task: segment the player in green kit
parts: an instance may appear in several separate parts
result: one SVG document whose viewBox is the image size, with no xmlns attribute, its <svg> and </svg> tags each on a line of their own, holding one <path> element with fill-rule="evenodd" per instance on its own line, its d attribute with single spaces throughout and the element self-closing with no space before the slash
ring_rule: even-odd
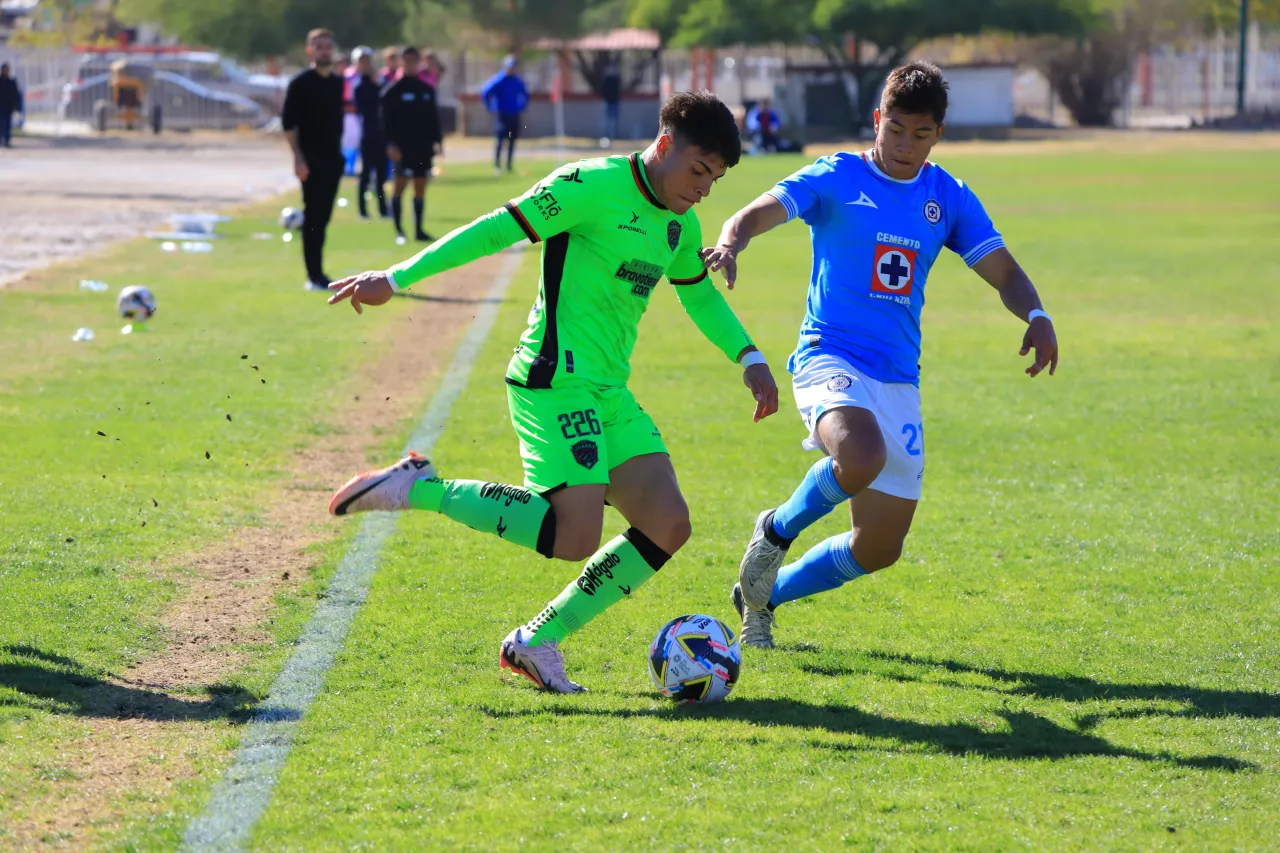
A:
<svg viewBox="0 0 1280 853">
<path fill-rule="evenodd" d="M 558 642 L 650 579 L 690 537 L 689 515 L 660 432 L 627 388 L 632 349 L 652 292 L 665 276 L 700 332 L 743 369 L 743 382 L 755 396 L 755 421 L 777 412 L 777 388 L 768 366 L 704 270 L 700 224 L 692 208 L 741 157 L 739 134 L 730 110 L 709 92 L 677 94 L 662 107 L 658 138 L 642 153 L 581 161 L 561 167 L 521 197 L 446 236 L 410 260 L 385 271 L 370 272 L 334 283 L 331 305 L 349 299 L 353 307 L 385 304 L 397 290 L 525 240 L 543 244 L 539 295 L 506 374 L 510 418 L 521 444 L 526 486 L 440 478 L 429 461 L 414 453 L 389 468 L 357 474 L 332 497 L 329 510 L 336 515 L 372 510 L 428 509 L 552 558 L 586 563 L 579 576 L 527 624 L 514 628 L 500 646 L 500 666 L 524 675 L 544 690 L 571 694 L 585 689 L 567 678 Z M 600 547 L 605 501 L 622 513 L 631 528 Z"/>
</svg>

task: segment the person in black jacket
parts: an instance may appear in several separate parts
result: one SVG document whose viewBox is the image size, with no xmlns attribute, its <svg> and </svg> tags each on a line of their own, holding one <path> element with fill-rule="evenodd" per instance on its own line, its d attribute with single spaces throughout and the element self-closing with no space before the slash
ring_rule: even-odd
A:
<svg viewBox="0 0 1280 853">
<path fill-rule="evenodd" d="M 432 239 L 423 229 L 426 184 L 431 172 L 434 156 L 442 151 L 442 136 L 435 89 L 419 77 L 419 53 L 414 47 L 406 47 L 402 53 L 402 75 L 384 88 L 381 95 L 383 126 L 386 135 L 388 156 L 395 165 L 395 178 L 391 207 L 399 244 L 404 242 L 402 223 L 402 194 L 408 182 L 412 178 L 414 189 L 415 239 L 426 243 Z"/>
<path fill-rule="evenodd" d="M 379 215 L 384 218 L 388 216 L 388 212 L 384 186 L 387 169 L 387 145 L 382 123 L 380 99 L 382 86 L 372 65 L 372 51 L 368 48 L 357 48 L 355 59 L 358 72 L 352 86 L 352 98 L 356 114 L 361 118 L 362 125 L 361 148 L 361 169 L 358 187 L 359 216 L 363 219 L 369 219 L 365 193 L 372 187 L 376 195 Z"/>
<path fill-rule="evenodd" d="M 0 64 L 0 145 L 7 147 L 12 147 L 11 140 L 12 116 L 15 112 L 24 113 L 23 97 L 15 79 L 10 76 L 10 66 L 8 62 Z"/>
<path fill-rule="evenodd" d="M 282 125 L 294 155 L 294 171 L 301 183 L 304 207 L 304 222 L 301 235 L 308 279 L 307 290 L 327 291 L 330 281 L 323 271 L 323 249 L 326 232 L 344 168 L 341 144 L 344 117 L 344 80 L 334 69 L 335 42 L 331 31 L 316 28 L 307 35 L 307 52 L 312 62 L 311 67 L 291 80 L 287 89 L 282 112 Z"/>
</svg>

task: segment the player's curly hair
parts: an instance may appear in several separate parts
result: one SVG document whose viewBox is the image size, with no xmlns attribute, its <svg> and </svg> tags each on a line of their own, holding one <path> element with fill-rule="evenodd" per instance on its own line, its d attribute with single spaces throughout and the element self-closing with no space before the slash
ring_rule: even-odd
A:
<svg viewBox="0 0 1280 853">
<path fill-rule="evenodd" d="M 718 154 L 724 161 L 727 168 L 735 167 L 741 159 L 741 142 L 736 121 L 730 109 L 710 91 L 702 90 L 695 92 L 681 92 L 674 95 L 663 105 L 660 114 L 660 132 L 670 134 L 682 142 L 694 145 L 708 152 Z"/>
<path fill-rule="evenodd" d="M 880 108 L 882 113 L 894 109 L 913 114 L 930 114 L 940 126 L 944 121 L 948 105 L 948 85 L 939 66 L 926 61 L 915 61 L 895 68 L 887 78 L 882 95 Z"/>
</svg>

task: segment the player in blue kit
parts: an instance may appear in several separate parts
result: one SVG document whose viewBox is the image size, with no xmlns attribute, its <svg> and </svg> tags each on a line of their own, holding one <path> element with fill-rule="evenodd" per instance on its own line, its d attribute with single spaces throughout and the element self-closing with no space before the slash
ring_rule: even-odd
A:
<svg viewBox="0 0 1280 853">
<path fill-rule="evenodd" d="M 965 263 L 998 291 L 1006 309 L 1028 324 L 1020 354 L 1036 353 L 1027 375 L 1056 370 L 1058 349 L 1054 328 L 1031 281 L 1015 261 L 972 189 L 926 158 L 943 133 L 948 87 L 936 65 L 914 61 L 890 73 L 875 117 L 876 139 L 871 151 L 826 156 L 782 181 L 726 222 L 716 247 L 703 253 L 707 268 L 723 271 L 731 289 L 737 276 L 737 257 L 753 238 L 798 217 L 810 226 L 814 260 L 800 340 L 788 363 L 797 405 L 810 434 L 803 447 L 825 451 L 786 503 L 761 513 L 741 564 L 732 599 L 743 621 L 743 644 L 772 649 L 776 606 L 832 589 L 897 562 L 920 496 L 925 456 L 919 392 L 920 319 L 928 273 L 944 246 L 962 257 Z M 851 503 L 852 531 L 825 540 L 784 568 L 787 550 L 801 532 L 845 500 Z"/>
</svg>

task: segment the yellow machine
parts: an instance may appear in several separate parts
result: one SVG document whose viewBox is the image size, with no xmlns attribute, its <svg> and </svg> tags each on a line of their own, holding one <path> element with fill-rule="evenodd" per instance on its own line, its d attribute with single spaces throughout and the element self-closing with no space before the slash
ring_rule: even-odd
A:
<svg viewBox="0 0 1280 853">
<path fill-rule="evenodd" d="M 159 134 L 161 127 L 161 109 L 158 103 L 149 103 L 149 95 L 154 79 L 154 70 L 151 65 L 133 62 L 127 59 L 118 59 L 111 64 L 109 75 L 110 100 L 103 99 L 96 102 L 94 112 L 96 129 L 100 132 L 106 132 L 113 124 L 120 123 L 129 131 L 142 126 L 148 119 L 153 133 Z"/>
</svg>

